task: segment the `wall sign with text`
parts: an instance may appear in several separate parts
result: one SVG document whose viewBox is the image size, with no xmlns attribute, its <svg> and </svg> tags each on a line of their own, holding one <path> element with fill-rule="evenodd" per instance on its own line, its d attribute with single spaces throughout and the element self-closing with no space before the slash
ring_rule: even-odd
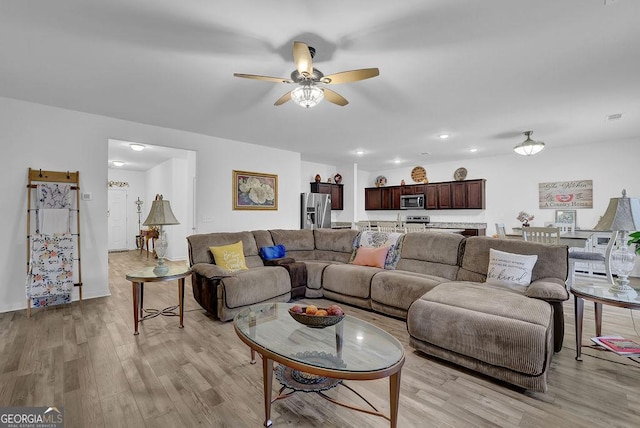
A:
<svg viewBox="0 0 640 428">
<path fill-rule="evenodd" d="M 577 180 L 574 181 L 539 183 L 539 209 L 546 209 L 569 208 L 575 209 L 584 208 L 593 208 L 593 180 Z"/>
</svg>

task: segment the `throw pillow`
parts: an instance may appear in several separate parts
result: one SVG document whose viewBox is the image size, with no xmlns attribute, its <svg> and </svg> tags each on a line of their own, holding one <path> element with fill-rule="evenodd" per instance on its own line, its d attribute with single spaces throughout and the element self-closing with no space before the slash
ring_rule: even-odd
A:
<svg viewBox="0 0 640 428">
<path fill-rule="evenodd" d="M 259 253 L 263 260 L 271 260 L 285 257 L 286 253 L 286 249 L 284 245 L 281 244 L 273 246 L 264 246 L 260 248 Z"/>
<path fill-rule="evenodd" d="M 238 243 L 216 247 L 210 247 L 210 250 L 214 256 L 215 264 L 228 271 L 236 271 L 248 269 L 245 263 L 245 258 L 244 258 L 242 241 L 236 242 Z"/>
<path fill-rule="evenodd" d="M 486 283 L 494 285 L 503 286 L 519 292 L 525 292 L 531 282 L 532 271 L 534 267 L 538 257 L 537 255 L 526 255 L 514 254 L 490 249 L 489 263 Z"/>
<path fill-rule="evenodd" d="M 352 264 L 364 266 L 370 266 L 375 267 L 384 268 L 387 255 L 390 247 L 382 247 L 374 248 L 364 247 L 360 247 L 357 252 Z"/>
<path fill-rule="evenodd" d="M 353 246 L 353 251 L 350 260 L 351 263 L 355 258 L 360 248 L 365 247 L 371 248 L 388 247 L 388 251 L 384 267 L 386 269 L 395 270 L 400 258 L 402 245 L 405 233 L 389 232 L 366 231 L 362 231 L 354 237 Z"/>
</svg>

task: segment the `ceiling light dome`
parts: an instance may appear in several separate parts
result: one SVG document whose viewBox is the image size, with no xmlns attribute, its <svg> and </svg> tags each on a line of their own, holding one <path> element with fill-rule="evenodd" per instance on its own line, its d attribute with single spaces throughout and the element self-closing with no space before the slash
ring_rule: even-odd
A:
<svg viewBox="0 0 640 428">
<path fill-rule="evenodd" d="M 135 151 L 143 151 L 146 147 L 145 145 L 136 143 L 132 143 L 131 145 L 130 143 L 130 148 Z"/>
<path fill-rule="evenodd" d="M 324 93 L 322 89 L 318 87 L 311 82 L 306 82 L 292 91 L 291 92 L 291 98 L 298 104 L 303 107 L 308 108 L 313 107 L 320 103 L 324 97 Z"/>
<path fill-rule="evenodd" d="M 532 140 L 530 137 L 533 131 L 527 131 L 523 133 L 527 137 L 525 141 L 518 145 L 514 147 L 514 151 L 518 154 L 526 156 L 534 155 L 538 153 L 544 149 L 545 143 L 537 141 Z"/>
<path fill-rule="evenodd" d="M 121 167 L 125 165 L 125 162 L 123 161 L 116 160 L 112 161 L 112 164 L 117 167 Z"/>
</svg>

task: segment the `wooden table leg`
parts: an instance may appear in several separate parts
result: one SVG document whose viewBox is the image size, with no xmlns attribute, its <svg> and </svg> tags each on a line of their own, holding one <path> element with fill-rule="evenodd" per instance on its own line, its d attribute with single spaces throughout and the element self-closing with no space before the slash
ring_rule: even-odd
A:
<svg viewBox="0 0 640 428">
<path fill-rule="evenodd" d="M 180 328 L 184 328 L 183 322 L 184 306 L 184 289 L 185 279 L 183 278 L 179 278 L 178 281 L 179 303 L 179 315 L 180 321 L 179 326 Z"/>
<path fill-rule="evenodd" d="M 581 362 L 581 350 L 582 342 L 583 322 L 584 300 L 578 296 L 574 295 L 575 326 L 576 344 L 576 355 L 575 359 Z"/>
<path fill-rule="evenodd" d="M 602 328 L 602 315 L 603 307 L 602 303 L 600 303 L 594 302 L 595 319 L 596 327 L 596 336 L 599 337 L 601 336 Z"/>
<path fill-rule="evenodd" d="M 401 370 L 400 370 L 389 377 L 390 393 L 390 412 L 389 419 L 390 417 L 391 428 L 397 428 L 397 422 L 399 406 L 400 383 L 401 377 Z"/>
<path fill-rule="evenodd" d="M 138 330 L 139 316 L 139 304 L 138 300 L 139 292 L 139 282 L 132 282 L 133 305 L 134 323 L 134 336 L 139 334 Z"/>
<path fill-rule="evenodd" d="M 143 304 L 144 296 L 144 283 L 142 282 L 138 284 L 140 284 L 139 291 L 139 319 L 142 319 L 143 315 L 143 311 L 144 303 Z"/>
<path fill-rule="evenodd" d="M 272 422 L 270 418 L 270 414 L 272 395 L 273 362 L 272 360 L 263 355 L 262 354 L 263 368 L 263 379 L 264 399 L 265 417 L 264 426 L 268 427 L 272 425 Z"/>
</svg>

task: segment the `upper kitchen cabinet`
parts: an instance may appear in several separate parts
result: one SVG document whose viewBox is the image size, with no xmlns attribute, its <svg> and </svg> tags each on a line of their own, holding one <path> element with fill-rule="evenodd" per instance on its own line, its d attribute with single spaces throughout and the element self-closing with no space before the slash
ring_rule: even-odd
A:
<svg viewBox="0 0 640 428">
<path fill-rule="evenodd" d="M 332 210 L 343 210 L 343 184 L 328 183 L 310 182 L 311 193 L 320 193 L 327 194 L 331 195 L 331 206 Z"/>
</svg>

